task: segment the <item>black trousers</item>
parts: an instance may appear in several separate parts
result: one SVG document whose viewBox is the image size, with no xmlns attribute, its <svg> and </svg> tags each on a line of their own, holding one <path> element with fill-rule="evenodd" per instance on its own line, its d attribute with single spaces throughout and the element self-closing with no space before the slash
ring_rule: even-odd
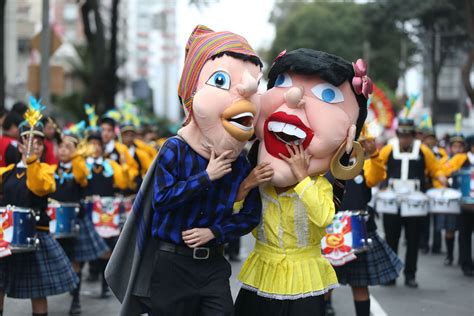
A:
<svg viewBox="0 0 474 316">
<path fill-rule="evenodd" d="M 151 281 L 151 307 L 153 316 L 221 316 L 233 314 L 233 304 L 230 287 L 229 280 L 231 273 L 231 267 L 227 260 L 222 256 L 204 260 L 197 260 L 189 257 L 158 250 L 155 254 L 153 274 Z"/>
<path fill-rule="evenodd" d="M 433 237 L 432 250 L 434 252 L 440 252 L 441 250 L 441 236 L 442 238 L 441 230 L 437 229 L 437 223 L 439 215 L 437 214 L 432 214 L 433 222 L 432 220 L 433 228 L 433 234 L 432 239 Z"/>
<path fill-rule="evenodd" d="M 431 215 L 430 213 L 423 218 L 423 222 L 422 229 L 420 233 L 420 245 L 419 243 L 420 248 L 425 248 L 429 247 L 430 226 L 430 221 Z"/>
<path fill-rule="evenodd" d="M 325 306 L 324 295 L 297 299 L 293 300 L 281 300 L 266 298 L 258 296 L 256 292 L 250 291 L 245 289 L 241 289 L 238 295 L 235 305 L 235 316 L 325 316 Z"/>
<path fill-rule="evenodd" d="M 423 226 L 425 217 L 401 217 L 400 215 L 384 214 L 383 218 L 383 222 L 385 233 L 385 237 L 388 244 L 394 252 L 398 254 L 398 246 L 401 235 L 402 227 L 404 228 L 407 245 L 405 260 L 405 266 L 404 273 L 406 278 L 414 278 L 416 273 L 420 236 L 420 232 Z"/>
<path fill-rule="evenodd" d="M 462 268 L 469 269 L 473 269 L 472 252 L 472 234 L 474 231 L 474 213 L 470 212 L 470 213 L 462 211 L 461 215 L 459 237 L 460 261 Z"/>
</svg>

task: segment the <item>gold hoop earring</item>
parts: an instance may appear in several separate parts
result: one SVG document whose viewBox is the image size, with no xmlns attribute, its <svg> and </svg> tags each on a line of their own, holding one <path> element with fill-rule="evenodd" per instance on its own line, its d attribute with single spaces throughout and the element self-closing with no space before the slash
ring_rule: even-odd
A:
<svg viewBox="0 0 474 316">
<path fill-rule="evenodd" d="M 347 180 L 355 178 L 361 171 L 363 167 L 364 161 L 364 151 L 362 147 L 359 142 L 355 141 L 353 143 L 353 149 L 356 154 L 356 162 L 349 166 L 345 166 L 341 164 L 340 160 L 344 153 L 345 153 L 346 143 L 342 143 L 336 153 L 332 158 L 330 164 L 330 169 L 333 176 L 337 179 L 343 180 Z"/>
</svg>

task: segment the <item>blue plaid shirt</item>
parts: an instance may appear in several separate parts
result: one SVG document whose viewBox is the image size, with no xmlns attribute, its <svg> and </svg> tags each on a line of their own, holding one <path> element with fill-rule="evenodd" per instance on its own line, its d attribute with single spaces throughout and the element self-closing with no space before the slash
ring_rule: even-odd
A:
<svg viewBox="0 0 474 316">
<path fill-rule="evenodd" d="M 250 172 L 250 164 L 242 153 L 232 164 L 232 172 L 219 179 L 211 182 L 206 171 L 208 160 L 199 155 L 185 142 L 175 136 L 166 141 L 160 151 L 155 172 L 153 207 L 154 211 L 152 226 L 152 236 L 161 240 L 177 244 L 184 244 L 182 237 L 182 231 L 194 228 L 210 228 L 217 239 L 211 241 L 208 245 L 216 245 L 226 243 L 248 233 L 260 223 L 261 213 L 261 202 L 258 189 L 252 190 L 248 195 L 241 210 L 237 213 L 233 213 L 233 206 L 241 183 Z"/>
</svg>

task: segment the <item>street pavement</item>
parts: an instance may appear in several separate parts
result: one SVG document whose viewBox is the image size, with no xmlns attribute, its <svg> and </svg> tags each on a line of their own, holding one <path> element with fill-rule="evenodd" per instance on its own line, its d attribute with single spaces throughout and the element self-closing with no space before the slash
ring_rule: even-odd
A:
<svg viewBox="0 0 474 316">
<path fill-rule="evenodd" d="M 443 264 L 444 255 L 426 255 L 420 254 L 419 258 L 417 279 L 420 285 L 419 289 L 406 288 L 403 284 L 403 277 L 399 278 L 395 287 L 371 287 L 372 305 L 371 311 L 373 316 L 393 315 L 398 316 L 425 315 L 436 316 L 440 315 L 474 316 L 474 278 L 465 278 L 458 266 L 446 267 Z M 98 298 L 100 283 L 84 283 L 82 290 L 82 298 L 83 315 L 107 316 L 118 315 L 120 304 L 115 298 L 103 299 Z M 349 287 L 342 287 L 334 290 L 333 305 L 338 316 L 355 315 L 351 291 Z M 49 308 L 49 316 L 62 316 L 68 314 L 71 298 L 69 293 L 48 298 Z M 6 298 L 4 316 L 16 316 L 31 315 L 30 301 Z M 236 276 L 244 262 L 232 263 L 233 273 L 231 280 L 232 293 L 235 298 L 240 288 Z M 248 235 L 242 239 L 241 257 L 245 258 L 251 250 L 254 242 L 252 236 Z M 405 250 L 401 244 L 401 253 L 403 259 Z M 457 252 L 454 257 L 457 259 Z"/>
</svg>

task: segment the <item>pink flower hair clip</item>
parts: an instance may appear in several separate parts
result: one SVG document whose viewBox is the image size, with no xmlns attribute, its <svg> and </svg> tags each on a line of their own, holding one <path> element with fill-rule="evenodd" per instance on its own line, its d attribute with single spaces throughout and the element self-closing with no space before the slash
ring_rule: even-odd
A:
<svg viewBox="0 0 474 316">
<path fill-rule="evenodd" d="M 373 90 L 373 85 L 371 79 L 367 75 L 367 65 L 363 59 L 357 59 L 356 63 L 352 63 L 355 74 L 354 78 L 352 80 L 352 84 L 355 91 L 357 95 L 363 94 L 365 98 L 368 98 L 369 94 L 371 94 Z"/>
</svg>

